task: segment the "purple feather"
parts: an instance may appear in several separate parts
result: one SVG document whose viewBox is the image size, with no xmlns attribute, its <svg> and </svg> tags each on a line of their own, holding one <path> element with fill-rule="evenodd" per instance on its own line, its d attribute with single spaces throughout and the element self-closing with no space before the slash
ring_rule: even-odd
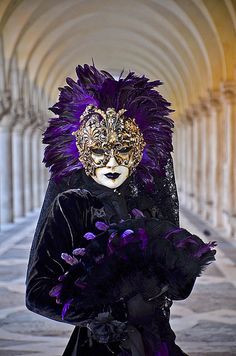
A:
<svg viewBox="0 0 236 356">
<path fill-rule="evenodd" d="M 133 214 L 135 218 L 144 217 L 144 213 L 143 215 L 142 211 L 138 210 L 140 209 L 135 208 L 133 209 L 132 210 L 132 214 Z"/>
<path fill-rule="evenodd" d="M 76 257 L 70 255 L 66 253 L 62 253 L 61 256 L 62 259 L 67 263 L 71 265 L 74 265 L 78 263 L 79 262 Z"/>
<path fill-rule="evenodd" d="M 98 230 L 105 231 L 110 227 L 105 223 L 101 221 L 97 221 L 95 224 L 95 225 Z"/>
<path fill-rule="evenodd" d="M 115 249 L 112 244 L 112 240 L 116 237 L 118 237 L 118 236 L 117 232 L 112 232 L 109 237 L 108 241 L 107 250 L 108 255 L 110 255 L 114 253 Z"/>
<path fill-rule="evenodd" d="M 117 236 L 117 232 L 112 232 L 109 237 L 109 240 L 111 240 L 115 237 Z"/>
<path fill-rule="evenodd" d="M 113 238 L 109 238 L 108 245 L 108 253 L 109 255 L 113 254 L 116 250 L 121 248 L 129 244 L 135 243 L 139 241 L 141 242 L 141 249 L 144 250 L 147 246 L 148 241 L 148 237 L 146 232 L 145 229 L 140 228 L 136 233 L 133 230 L 129 229 L 125 230 L 120 236 L 119 238 L 117 235 L 117 239 L 115 244 L 113 244 Z"/>
<path fill-rule="evenodd" d="M 51 176 L 56 182 L 60 182 L 64 176 L 68 176 L 71 172 L 81 170 L 83 166 L 79 159 L 79 153 L 76 146 L 76 140 L 72 133 L 80 127 L 80 117 L 89 103 L 105 111 L 109 107 L 114 107 L 117 111 L 123 107 L 127 110 L 126 115 L 135 119 L 140 129 L 143 134 L 146 145 L 143 157 L 134 174 L 137 181 L 142 181 L 146 186 L 147 190 L 151 191 L 153 187 L 154 176 L 159 175 L 165 175 L 165 166 L 173 148 L 172 143 L 172 136 L 174 125 L 174 121 L 168 117 L 172 111 L 169 104 L 155 88 L 163 83 L 159 80 L 151 81 L 145 76 L 138 77 L 135 73 L 131 72 L 123 79 L 121 74 L 117 81 L 111 74 L 104 71 L 97 70 L 94 65 L 90 66 L 86 64 L 83 66 L 77 66 L 76 73 L 78 77 L 76 82 L 70 78 L 65 79 L 67 84 L 63 88 L 59 88 L 60 92 L 59 99 L 50 109 L 56 116 L 48 120 L 49 124 L 43 135 L 43 143 L 47 145 L 45 149 L 43 161 L 46 166 L 50 168 Z"/>
<path fill-rule="evenodd" d="M 83 237 L 87 240 L 92 240 L 97 237 L 96 236 L 96 235 L 91 232 L 88 232 L 84 234 Z"/>
<path fill-rule="evenodd" d="M 128 236 L 131 237 L 129 236 L 134 234 L 134 231 L 130 229 L 125 230 L 121 235 L 121 238 L 125 238 L 124 239 L 128 237 Z"/>
<path fill-rule="evenodd" d="M 199 247 L 197 251 L 195 252 L 193 256 L 199 258 L 204 254 L 210 251 L 216 246 L 217 246 L 217 245 L 216 241 L 211 242 L 206 244 L 205 243 L 200 246 Z"/>
<path fill-rule="evenodd" d="M 198 245 L 198 244 L 195 240 L 191 238 L 191 234 L 190 236 L 179 241 L 175 243 L 174 241 L 174 243 L 177 248 L 184 248 L 188 246 L 189 244 Z"/>
<path fill-rule="evenodd" d="M 170 238 L 172 234 L 180 232 L 181 232 L 185 229 L 179 228 L 173 227 L 175 228 L 171 228 L 164 237 L 165 239 L 169 239 Z"/>
<path fill-rule="evenodd" d="M 68 273 L 68 271 L 62 275 L 58 277 L 58 281 L 63 281 Z"/>
<path fill-rule="evenodd" d="M 86 249 L 84 248 L 78 248 L 74 249 L 72 253 L 75 255 L 84 256 L 86 252 Z"/>
<path fill-rule="evenodd" d="M 64 320 L 66 314 L 69 309 L 70 306 L 73 300 L 73 299 L 74 298 L 70 299 L 64 304 L 62 311 L 62 320 Z"/>
<path fill-rule="evenodd" d="M 63 285 L 61 284 L 59 284 L 55 286 L 50 290 L 49 295 L 52 297 L 59 297 L 61 292 L 62 287 Z"/>
<path fill-rule="evenodd" d="M 87 283 L 80 280 L 82 279 L 78 278 L 74 283 L 76 286 L 82 289 L 86 288 L 87 287 Z"/>
</svg>

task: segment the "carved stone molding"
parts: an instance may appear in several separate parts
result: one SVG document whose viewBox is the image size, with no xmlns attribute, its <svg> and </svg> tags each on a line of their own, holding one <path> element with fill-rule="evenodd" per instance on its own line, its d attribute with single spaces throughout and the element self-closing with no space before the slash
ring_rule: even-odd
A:
<svg viewBox="0 0 236 356">
<path fill-rule="evenodd" d="M 222 110 L 223 106 L 223 99 L 222 92 L 219 90 L 209 90 L 209 98 L 210 104 L 213 110 L 216 110 L 218 112 Z"/>
<path fill-rule="evenodd" d="M 188 124 L 193 125 L 194 115 L 193 116 L 193 111 L 189 109 L 187 109 L 185 113 L 185 117 Z"/>
<path fill-rule="evenodd" d="M 15 111 L 18 118 L 20 118 L 24 117 L 25 111 L 25 107 L 23 98 L 20 98 L 16 101 L 15 106 Z"/>
<path fill-rule="evenodd" d="M 10 113 L 12 102 L 11 94 L 10 90 L 6 90 L 1 93 L 0 104 L 0 123 L 4 116 L 5 116 Z"/>
<path fill-rule="evenodd" d="M 234 81 L 227 81 L 221 84 L 221 91 L 225 100 L 229 103 L 232 104 L 236 104 L 236 82 Z"/>
<path fill-rule="evenodd" d="M 199 99 L 199 108 L 202 113 L 206 116 L 210 116 L 211 111 L 211 107 L 209 97 L 202 97 L 200 98 Z"/>
</svg>

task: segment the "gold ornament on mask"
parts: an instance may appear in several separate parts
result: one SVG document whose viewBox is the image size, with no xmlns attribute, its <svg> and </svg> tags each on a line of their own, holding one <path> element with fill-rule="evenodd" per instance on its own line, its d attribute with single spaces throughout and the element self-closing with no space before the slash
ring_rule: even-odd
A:
<svg viewBox="0 0 236 356">
<path fill-rule="evenodd" d="M 118 165 L 125 166 L 129 168 L 131 174 L 142 159 L 142 154 L 145 146 L 145 142 L 141 133 L 134 119 L 125 117 L 126 109 L 122 109 L 116 112 L 114 108 L 108 108 L 106 112 L 99 109 L 92 105 L 88 105 L 80 118 L 81 125 L 79 129 L 72 133 L 76 138 L 76 145 L 80 155 L 80 159 L 85 169 L 86 174 L 94 176 L 97 168 L 105 167 L 109 161 L 111 157 L 114 157 Z"/>
</svg>

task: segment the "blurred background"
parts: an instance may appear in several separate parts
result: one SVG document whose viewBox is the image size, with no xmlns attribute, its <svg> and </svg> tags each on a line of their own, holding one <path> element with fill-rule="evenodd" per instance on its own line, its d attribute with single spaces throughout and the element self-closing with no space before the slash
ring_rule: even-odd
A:
<svg viewBox="0 0 236 356">
<path fill-rule="evenodd" d="M 0 0 L 0 258 L 0 352 L 0 356 L 35 355 L 61 355 L 73 328 L 69 325 L 54 322 L 29 312 L 24 306 L 25 274 L 29 251 L 40 209 L 50 176 L 42 163 L 43 152 L 42 135 L 50 115 L 48 108 L 58 100 L 58 87 L 65 85 L 65 79 L 68 75 L 75 79 L 75 67 L 79 64 L 92 64 L 92 58 L 97 67 L 111 72 L 116 76 L 124 69 L 125 73 L 130 70 L 154 80 L 159 79 L 164 83 L 160 90 L 175 111 L 172 116 L 175 121 L 174 140 L 174 164 L 181 211 L 180 219 L 181 225 L 206 240 L 218 240 L 217 261 L 197 283 L 192 294 L 187 301 L 175 303 L 172 309 L 172 325 L 177 335 L 177 342 L 192 355 L 236 355 L 235 333 L 236 329 L 236 138 L 236 0 L 33 0 Z"/>
</svg>

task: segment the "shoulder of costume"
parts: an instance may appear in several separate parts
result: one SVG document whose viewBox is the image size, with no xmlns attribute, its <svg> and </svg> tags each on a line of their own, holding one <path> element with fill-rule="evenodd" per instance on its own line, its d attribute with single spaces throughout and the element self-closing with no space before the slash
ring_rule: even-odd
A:
<svg viewBox="0 0 236 356">
<path fill-rule="evenodd" d="M 74 199 L 74 198 L 78 197 L 83 199 L 87 199 L 91 197 L 92 197 L 91 193 L 87 190 L 83 188 L 72 188 L 74 189 L 69 189 L 58 194 L 56 198 L 56 199 L 61 201 Z"/>
</svg>

